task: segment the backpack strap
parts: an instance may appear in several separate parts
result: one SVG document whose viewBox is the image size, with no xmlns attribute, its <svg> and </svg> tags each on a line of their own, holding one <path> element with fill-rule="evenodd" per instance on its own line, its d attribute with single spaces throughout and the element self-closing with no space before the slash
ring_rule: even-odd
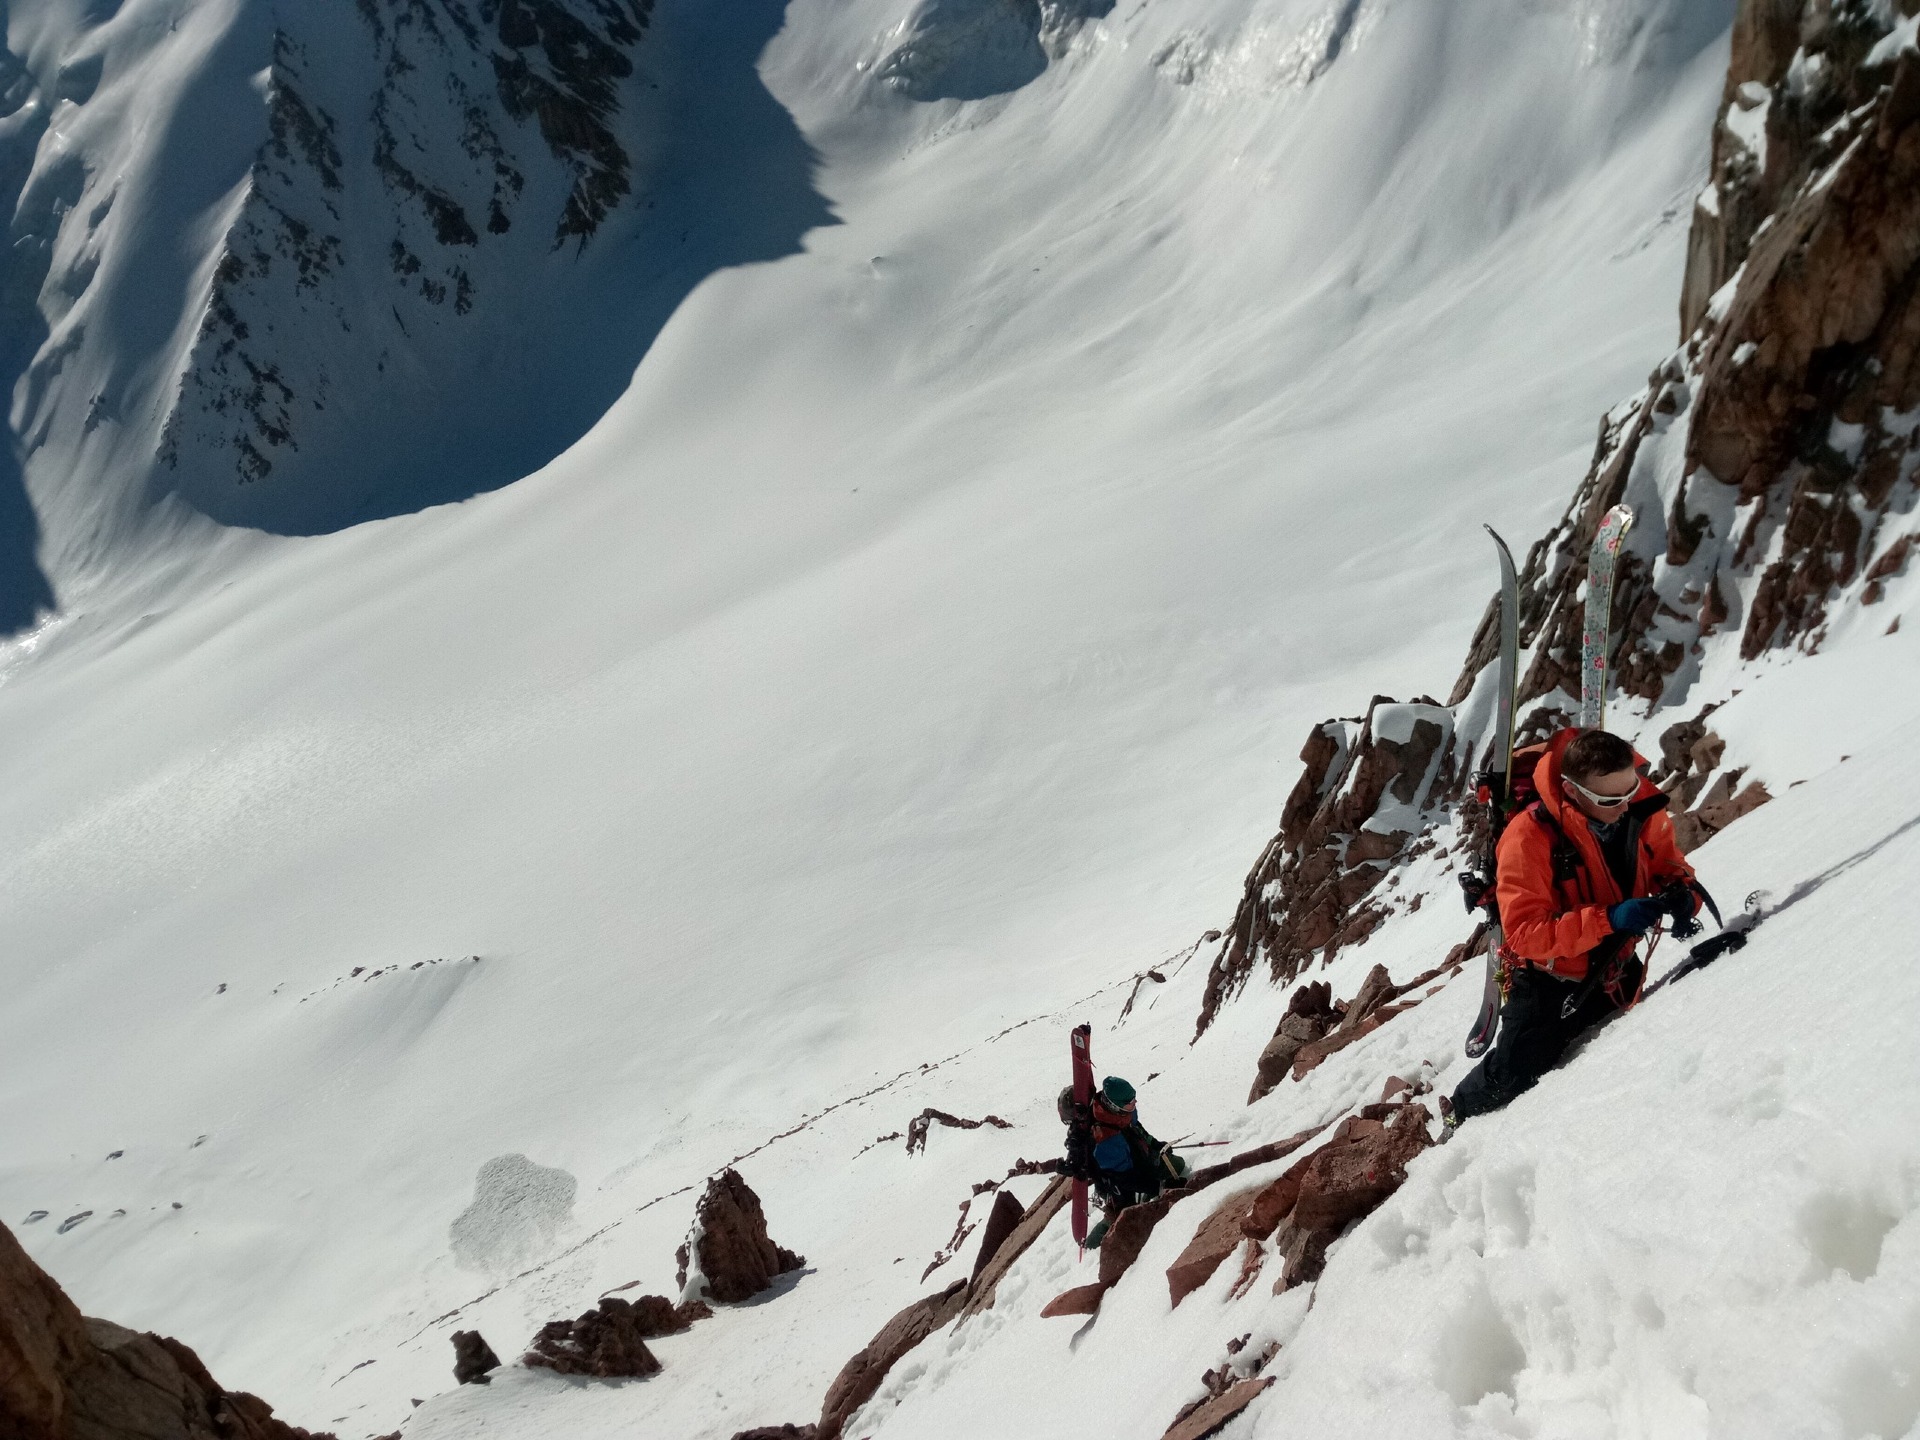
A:
<svg viewBox="0 0 1920 1440">
<path fill-rule="evenodd" d="M 1553 879 L 1556 885 L 1569 883 L 1578 878 L 1581 866 L 1580 854 L 1557 821 L 1549 814 L 1542 802 L 1535 800 L 1530 808 L 1536 822 L 1546 830 L 1552 840 L 1551 861 Z"/>
</svg>

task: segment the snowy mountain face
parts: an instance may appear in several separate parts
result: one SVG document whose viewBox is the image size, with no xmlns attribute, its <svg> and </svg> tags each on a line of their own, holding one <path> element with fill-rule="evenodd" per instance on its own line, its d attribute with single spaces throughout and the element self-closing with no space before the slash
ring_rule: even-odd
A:
<svg viewBox="0 0 1920 1440">
<path fill-rule="evenodd" d="M 0 1206 L 25 1247 L 89 1313 L 182 1337 L 224 1381 L 340 1436 L 714 1436 L 820 1416 L 837 1375 L 889 1325 L 915 1340 L 845 1415 L 847 1435 L 1163 1436 L 1189 1401 L 1266 1379 L 1229 1434 L 1903 1435 L 1912 1429 L 1913 1150 L 1886 1095 L 1910 1086 L 1912 733 L 1909 571 L 1889 565 L 1911 477 L 1871 489 L 1903 422 L 1869 367 L 1830 369 L 1905 305 L 1902 284 L 1848 286 L 1841 324 L 1793 287 L 1826 234 L 1760 265 L 1784 222 L 1690 243 L 1704 185 L 1732 216 L 1752 80 L 1781 114 L 1752 204 L 1853 222 L 1880 172 L 1835 161 L 1904 124 L 1904 20 L 1890 8 L 1609 0 L 1165 0 L 1108 7 L 991 0 L 660 0 L 656 7 L 307 6 L 132 0 L 112 13 L 49 1 L 10 12 L 9 171 L 22 185 L 8 285 L 24 495 L 6 586 L 48 616 L 0 650 Z M 1448 694 L 1491 585 L 1483 519 L 1517 540 L 1552 530 L 1527 573 L 1535 706 L 1565 704 L 1549 666 L 1593 494 L 1640 505 L 1617 724 L 1646 748 L 1721 700 L 1685 751 L 1701 807 L 1734 770 L 1776 798 L 1705 835 L 1696 855 L 1722 897 L 1772 886 L 1782 903 L 1744 955 L 1647 1002 L 1512 1109 L 1405 1161 L 1402 1189 L 1320 1246 L 1318 1281 L 1271 1233 L 1175 1301 L 1168 1273 L 1230 1198 L 1278 1183 L 1399 1080 L 1450 1089 L 1477 995 L 1446 962 L 1467 932 L 1452 887 L 1472 815 L 1450 808 L 1487 730 L 1484 665 Z M 1072 1022 L 1091 1021 L 1098 1068 L 1136 1081 L 1149 1127 L 1234 1157 L 1312 1130 L 1315 1138 L 1172 1206 L 1090 1317 L 1040 1314 L 1094 1275 L 1054 1221 L 981 1293 L 970 1278 L 1003 1194 L 1036 1218 Z M 515 1362 L 536 1335 L 617 1299 L 698 1288 L 725 1172 L 749 1182 L 775 1242 L 770 1288 L 649 1341 L 661 1370 L 614 1386 Z M 1689 439 L 1757 364 L 1753 414 L 1812 397 L 1861 433 L 1859 470 L 1747 474 Z M 1313 1052 L 1246 1100 L 1289 994 L 1268 981 L 1289 965 L 1328 985 Z M 1553 529 L 1593 452 L 1593 421 L 1668 351 L 1685 275 L 1714 288 L 1674 369 L 1613 419 L 1575 514 Z M 1774 562 L 1822 589 L 1827 636 L 1780 621 L 1742 658 Z M 450 1386 L 454 1334 L 481 1333 L 506 1363 L 490 1386 Z M 513 75 L 584 108 L 555 144 Z M 1842 507 L 1861 524 L 1851 579 L 1841 571 Z M 1285 803 L 1301 733 L 1311 774 Z M 242 440 L 274 467 L 245 481 Z"/>
<path fill-rule="evenodd" d="M 369 0 L 353 7 L 354 25 L 326 6 L 293 7 L 276 25 L 265 80 L 266 135 L 215 261 L 204 315 L 164 422 L 159 455 L 165 481 L 203 512 L 229 523 L 315 531 L 497 484 L 527 468 L 523 456 L 489 473 L 459 473 L 446 454 L 468 454 L 461 392 L 499 388 L 485 377 L 498 352 L 542 319 L 543 274 L 578 257 L 635 191 L 636 148 L 646 143 L 636 62 L 651 10 L 643 0 L 514 0 L 485 4 Z"/>
<path fill-rule="evenodd" d="M 142 582 L 143 554 L 177 566 L 223 541 L 196 516 L 277 532 L 314 533 L 475 493 L 527 474 L 581 434 L 617 396 L 674 305 L 712 266 L 783 253 L 823 212 L 807 184 L 797 135 L 750 70 L 771 18 L 748 7 L 727 34 L 671 17 L 662 35 L 647 0 L 434 0 L 286 6 L 259 0 L 134 0 L 111 11 L 49 2 L 11 10 L 4 177 L 14 218 L 6 285 L 18 476 L 2 485 L 0 539 L 17 559 L 0 582 L 0 625 L 17 632 L 63 597 L 69 610 Z M 751 224 L 726 213 L 746 188 L 767 201 Z M 700 75 L 668 103 L 672 75 Z"/>
</svg>

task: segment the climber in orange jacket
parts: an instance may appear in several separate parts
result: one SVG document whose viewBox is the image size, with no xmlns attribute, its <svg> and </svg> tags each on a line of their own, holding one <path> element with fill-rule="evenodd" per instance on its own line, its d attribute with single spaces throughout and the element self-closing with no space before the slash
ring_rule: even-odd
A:
<svg viewBox="0 0 1920 1440">
<path fill-rule="evenodd" d="M 1701 896 L 1692 867 L 1679 852 L 1665 795 L 1645 777 L 1646 762 L 1622 739 L 1602 730 L 1566 729 L 1555 736 L 1534 768 L 1536 801 L 1507 825 L 1497 848 L 1497 898 L 1508 987 L 1494 1047 L 1441 1107 L 1449 1124 L 1500 1108 L 1533 1085 L 1583 1031 L 1636 1001 L 1646 973 L 1638 941 L 1664 918 L 1687 924 L 1698 910 Z"/>
</svg>

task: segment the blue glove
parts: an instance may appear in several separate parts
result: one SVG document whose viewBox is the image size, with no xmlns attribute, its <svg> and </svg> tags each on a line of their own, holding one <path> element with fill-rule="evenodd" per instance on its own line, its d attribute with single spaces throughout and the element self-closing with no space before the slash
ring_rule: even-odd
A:
<svg viewBox="0 0 1920 1440">
<path fill-rule="evenodd" d="M 1608 921 L 1614 930 L 1621 933 L 1643 934 L 1665 916 L 1667 910 L 1660 900 L 1653 898 L 1633 898 L 1617 903 L 1607 910 Z"/>
</svg>

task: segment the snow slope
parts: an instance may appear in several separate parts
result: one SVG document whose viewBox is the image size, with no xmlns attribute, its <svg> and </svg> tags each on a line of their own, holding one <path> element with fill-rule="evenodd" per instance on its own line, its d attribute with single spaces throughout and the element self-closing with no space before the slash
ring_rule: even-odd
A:
<svg viewBox="0 0 1920 1440">
<path fill-rule="evenodd" d="M 1907 1437 L 1920 1419 L 1913 1367 L 1920 1278 L 1920 1188 L 1910 1123 L 1896 1100 L 1920 1079 L 1905 1020 L 1920 997 L 1904 940 L 1920 919 L 1907 878 L 1920 858 L 1920 732 L 1911 721 L 1920 648 L 1900 634 L 1828 658 L 1827 685 L 1877 683 L 1882 704 L 1858 710 L 1837 689 L 1758 684 L 1755 704 L 1852 747 L 1846 764 L 1802 751 L 1812 777 L 1696 852 L 1703 878 L 1725 897 L 1764 887 L 1771 915 L 1745 950 L 1655 996 L 1597 1036 L 1530 1094 L 1413 1162 L 1405 1187 L 1341 1241 L 1315 1289 L 1228 1299 L 1231 1263 L 1170 1315 L 1162 1275 L 1213 1201 L 1168 1218 L 1093 1324 L 1036 1318 L 1045 1299 L 1079 1280 L 1063 1230 L 1037 1248 L 990 1314 L 939 1335 L 894 1375 L 848 1434 L 926 1437 L 985 1433 L 1157 1437 L 1236 1336 L 1285 1342 L 1268 1372 L 1278 1383 L 1229 1434 L 1689 1437 L 1705 1435 Z M 1273 1138 L 1375 1098 L 1385 1076 L 1436 1061 L 1443 1090 L 1466 1072 L 1459 1048 L 1479 993 L 1471 971 L 1442 994 L 1244 1112 L 1243 1135 Z M 1429 965 L 1461 928 L 1457 913 L 1399 920 L 1331 969 L 1336 994 L 1353 994 L 1366 967 L 1384 962 L 1398 978 Z M 1251 1077 L 1249 1038 L 1207 1037 L 1172 1077 L 1188 1093 L 1230 1055 L 1238 1066 L 1218 1078 L 1217 1114 L 1235 1114 L 1231 1084 Z"/>
<path fill-rule="evenodd" d="M 1291 738 L 1372 687 L 1445 682 L 1486 596 L 1477 524 L 1538 532 L 1591 447 L 1591 422 L 1671 340 L 1673 287 L 1724 63 L 1725 6 L 1689 0 L 1478 1 L 1164 0 L 1049 30 L 1050 63 L 1025 86 L 974 100 L 912 100 L 883 76 L 917 19 L 897 0 L 794 0 L 757 71 L 818 158 L 810 183 L 832 210 L 786 258 L 716 270 L 685 296 L 600 424 L 538 474 L 472 501 L 300 540 L 224 531 L 163 506 L 119 539 L 56 507 L 72 541 L 43 551 L 68 609 L 0 651 L 0 911 L 8 1004 L 0 1019 L 0 1203 L 26 1243 L 90 1312 L 182 1334 L 227 1382 L 264 1392 L 296 1422 L 378 1434 L 446 1380 L 445 1313 L 507 1278 L 457 1265 L 448 1238 L 485 1162 L 516 1153 L 578 1180 L 572 1210 L 549 1226 L 498 1220 L 501 1257 L 547 1249 L 552 1261 L 469 1311 L 500 1349 L 628 1278 L 660 1291 L 702 1177 L 800 1120 L 907 1071 L 910 1078 L 744 1163 L 781 1239 L 813 1262 L 792 1293 L 661 1345 L 669 1370 L 644 1389 L 565 1393 L 631 1432 L 698 1436 L 811 1413 L 830 1374 L 916 1287 L 968 1184 L 1054 1147 L 1049 1108 L 1066 1008 L 1220 924 L 1291 779 Z M 1252 1008 L 1183 1064 L 1216 1080 L 1145 1092 L 1171 1134 L 1223 1115 L 1270 1020 Z M 720 49 L 772 31 L 770 5 L 660 4 L 656 27 Z M 928 1161 L 861 1147 L 927 1105 L 1017 1119 L 1014 1132 L 936 1133 Z M 1193 1010 L 1171 993 L 1109 1062 L 1130 1075 L 1174 1064 Z M 741 199 L 752 156 L 715 142 L 722 181 L 676 191 L 687 224 Z"/>
</svg>

